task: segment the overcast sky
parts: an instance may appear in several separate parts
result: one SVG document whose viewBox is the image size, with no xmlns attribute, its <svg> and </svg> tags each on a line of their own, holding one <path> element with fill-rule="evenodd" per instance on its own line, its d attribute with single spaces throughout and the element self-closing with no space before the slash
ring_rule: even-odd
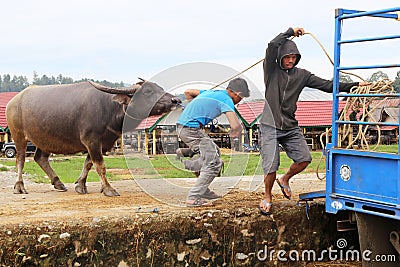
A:
<svg viewBox="0 0 400 267">
<path fill-rule="evenodd" d="M 336 8 L 360 10 L 378 10 L 400 6 L 400 1 L 396 0 L 350 0 L 324 1 L 319 0 L 301 1 L 280 0 L 276 1 L 259 0 L 227 1 L 206 0 L 200 1 L 138 1 L 72 0 L 64 1 L 46 0 L 24 1 L 17 0 L 1 2 L 0 29 L 1 38 L 0 51 L 0 74 L 24 75 L 32 82 L 32 75 L 35 70 L 41 77 L 43 74 L 56 76 L 60 74 L 74 79 L 89 78 L 119 82 L 133 83 L 137 81 L 137 77 L 150 78 L 162 71 L 181 64 L 196 62 L 209 62 L 225 65 L 240 71 L 263 58 L 267 43 L 276 35 L 291 26 L 300 26 L 313 33 L 333 57 L 334 13 Z M 349 50 L 344 51 L 342 63 L 361 65 L 369 63 L 400 63 L 399 41 L 389 41 L 384 45 L 380 43 L 365 50 L 357 45 L 351 45 Z M 299 67 L 305 68 L 319 76 L 326 78 L 332 78 L 332 66 L 317 44 L 310 35 L 295 39 L 302 56 Z M 355 37 L 370 37 L 383 34 L 391 35 L 400 34 L 400 23 L 393 20 L 370 18 L 344 24 L 344 36 Z M 244 75 L 259 87 L 263 87 L 261 64 Z M 383 69 L 393 79 L 399 69 Z M 358 72 L 367 78 L 369 73 Z"/>
</svg>

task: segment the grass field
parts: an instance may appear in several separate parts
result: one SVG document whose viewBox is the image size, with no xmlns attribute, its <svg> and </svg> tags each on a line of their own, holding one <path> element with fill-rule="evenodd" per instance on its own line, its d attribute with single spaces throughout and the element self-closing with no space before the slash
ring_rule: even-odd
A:
<svg viewBox="0 0 400 267">
<path fill-rule="evenodd" d="M 175 155 L 158 155 L 150 157 L 135 154 L 126 158 L 123 156 L 105 156 L 105 162 L 107 169 L 107 178 L 113 180 L 124 179 L 132 177 L 127 170 L 129 169 L 135 178 L 174 178 L 195 177 L 191 172 L 184 169 L 183 163 L 175 158 Z M 238 153 L 236 154 L 222 154 L 221 158 L 225 163 L 225 168 L 223 176 L 241 176 L 262 175 L 261 160 L 259 153 L 244 154 L 246 153 Z M 50 159 L 52 166 L 63 182 L 72 183 L 76 181 L 80 174 L 82 169 L 85 156 L 73 156 L 69 157 L 61 156 L 55 156 Z M 33 180 L 37 182 L 49 182 L 49 180 L 39 166 L 34 162 L 32 157 L 27 157 L 24 169 L 25 172 L 31 175 Z M 307 173 L 315 173 L 319 164 L 319 172 L 325 172 L 325 163 L 324 159 L 321 160 L 321 151 L 311 151 L 313 161 L 304 172 Z M 283 151 L 281 154 L 281 165 L 278 174 L 284 174 L 292 162 Z M 376 150 L 383 152 L 397 153 L 397 146 L 381 146 Z M 15 159 L 11 159 L 1 158 L 0 165 L 11 166 L 15 166 Z M 88 176 L 88 181 L 100 181 L 93 167 Z M 3 171 L 7 169 L 2 167 L 0 171 Z"/>
</svg>

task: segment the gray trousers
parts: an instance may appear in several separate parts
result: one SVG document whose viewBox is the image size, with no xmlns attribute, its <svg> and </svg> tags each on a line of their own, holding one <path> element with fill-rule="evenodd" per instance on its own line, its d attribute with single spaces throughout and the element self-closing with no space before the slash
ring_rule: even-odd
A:
<svg viewBox="0 0 400 267">
<path fill-rule="evenodd" d="M 179 138 L 195 152 L 199 152 L 199 156 L 188 160 L 184 161 L 185 168 L 192 171 L 199 171 L 200 174 L 196 181 L 195 185 L 190 190 L 187 197 L 189 199 L 194 199 L 201 197 L 209 191 L 208 187 L 214 179 L 219 173 L 222 167 L 222 161 L 220 158 L 220 151 L 218 147 L 202 129 L 183 127 L 178 124 L 177 129 Z"/>
<path fill-rule="evenodd" d="M 304 135 L 299 127 L 289 130 L 280 130 L 270 126 L 264 124 L 260 124 L 259 129 L 259 141 L 261 145 L 260 149 L 261 153 L 262 161 L 262 167 L 265 175 L 275 172 L 278 170 L 280 163 L 280 151 L 279 144 L 281 144 L 289 158 L 290 158 L 296 163 L 307 162 L 311 162 L 312 158 L 307 144 Z"/>
</svg>

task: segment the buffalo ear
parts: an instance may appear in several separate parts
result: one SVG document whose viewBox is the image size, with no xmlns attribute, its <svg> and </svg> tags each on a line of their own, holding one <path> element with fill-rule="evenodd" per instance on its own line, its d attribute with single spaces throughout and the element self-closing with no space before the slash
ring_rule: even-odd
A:
<svg viewBox="0 0 400 267">
<path fill-rule="evenodd" d="M 128 104 L 130 103 L 131 99 L 131 97 L 127 95 L 119 94 L 115 94 L 117 95 L 114 95 L 112 99 L 117 102 L 121 104 L 129 105 Z"/>
</svg>

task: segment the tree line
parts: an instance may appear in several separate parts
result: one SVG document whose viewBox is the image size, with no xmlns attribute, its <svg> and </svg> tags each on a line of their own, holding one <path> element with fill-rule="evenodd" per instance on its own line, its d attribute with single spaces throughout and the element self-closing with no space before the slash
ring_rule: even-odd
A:
<svg viewBox="0 0 400 267">
<path fill-rule="evenodd" d="M 89 80 L 111 87 L 124 87 L 125 85 L 123 81 L 119 82 L 110 82 L 105 80 L 101 81 L 86 78 L 74 81 L 71 77 L 64 77 L 61 73 L 56 77 L 52 76 L 42 75 L 41 77 L 35 72 L 33 72 L 33 82 L 30 84 L 26 76 L 19 76 L 13 75 L 13 77 L 9 74 L 0 75 L 0 92 L 19 92 L 25 88 L 31 85 L 40 85 L 63 84 L 67 84 L 76 83 Z M 367 80 L 369 82 L 376 82 L 384 78 L 389 79 L 388 75 L 381 71 L 377 71 L 370 76 Z M 400 71 L 398 71 L 396 76 L 394 80 L 393 86 L 398 93 L 400 92 Z M 352 82 L 353 80 L 350 75 L 346 74 L 340 74 L 340 82 Z"/>
<path fill-rule="evenodd" d="M 0 92 L 20 92 L 25 88 L 31 85 L 42 85 L 63 84 L 67 84 L 76 83 L 84 81 L 92 81 L 103 84 L 103 85 L 111 87 L 124 87 L 125 85 L 123 81 L 119 82 L 112 82 L 105 80 L 102 81 L 85 78 L 79 80 L 75 80 L 70 77 L 64 77 L 61 73 L 57 77 L 45 75 L 45 74 L 40 77 L 36 72 L 33 72 L 33 80 L 31 84 L 26 76 L 21 76 L 13 75 L 11 79 L 11 74 L 6 74 L 0 75 Z"/>
</svg>

